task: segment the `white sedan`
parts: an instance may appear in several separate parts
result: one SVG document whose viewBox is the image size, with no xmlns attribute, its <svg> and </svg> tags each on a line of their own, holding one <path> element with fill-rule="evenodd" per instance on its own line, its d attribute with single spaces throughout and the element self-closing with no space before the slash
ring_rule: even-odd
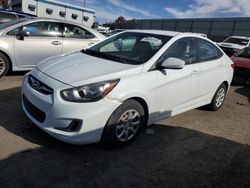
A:
<svg viewBox="0 0 250 188">
<path fill-rule="evenodd" d="M 233 76 L 233 63 L 216 44 L 200 35 L 196 34 L 161 31 L 134 30 L 120 33 L 80 52 L 66 55 L 62 55 L 45 60 L 24 77 L 22 88 L 23 108 L 26 114 L 32 122 L 55 138 L 73 144 L 84 144 L 102 141 L 107 144 L 124 145 L 133 141 L 143 126 L 151 125 L 155 122 L 201 106 L 208 105 L 211 110 L 217 110 L 222 106 Z"/>
<path fill-rule="evenodd" d="M 25 71 L 30 70 L 41 61 L 46 58 L 64 53 L 68 53 L 82 50 L 82 49 L 90 46 L 106 38 L 106 37 L 100 34 L 92 29 L 82 25 L 61 20 L 45 18 L 31 18 L 29 19 L 25 18 L 11 21 L 0 25 L 0 77 L 4 76 L 10 71 Z"/>
</svg>

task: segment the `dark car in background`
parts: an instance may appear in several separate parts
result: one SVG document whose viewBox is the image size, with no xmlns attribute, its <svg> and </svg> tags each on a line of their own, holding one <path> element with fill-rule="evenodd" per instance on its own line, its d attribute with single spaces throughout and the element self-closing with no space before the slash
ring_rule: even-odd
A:
<svg viewBox="0 0 250 188">
<path fill-rule="evenodd" d="M 241 50 L 230 58 L 234 61 L 234 81 L 237 82 L 250 84 L 250 47 L 247 47 Z"/>
<path fill-rule="evenodd" d="M 21 18 L 27 18 L 36 17 L 33 15 L 20 12 L 13 11 L 9 10 L 0 9 L 0 24 L 13 20 Z"/>
</svg>

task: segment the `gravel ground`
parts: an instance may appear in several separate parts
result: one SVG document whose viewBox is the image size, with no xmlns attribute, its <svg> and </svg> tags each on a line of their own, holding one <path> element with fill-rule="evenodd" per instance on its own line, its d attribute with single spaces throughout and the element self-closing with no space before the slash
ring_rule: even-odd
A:
<svg viewBox="0 0 250 188">
<path fill-rule="evenodd" d="M 22 111 L 20 103 L 20 87 L 23 73 L 6 77 L 0 80 L 0 187 L 39 187 L 112 187 L 202 187 L 250 187 L 250 89 L 243 86 L 232 86 L 223 107 L 217 112 L 212 112 L 200 109 L 196 109 L 166 120 L 161 121 L 142 132 L 133 144 L 125 148 L 112 150 L 103 148 L 98 144 L 83 146 L 74 146 L 63 143 L 52 138 L 36 127 L 31 124 Z"/>
</svg>

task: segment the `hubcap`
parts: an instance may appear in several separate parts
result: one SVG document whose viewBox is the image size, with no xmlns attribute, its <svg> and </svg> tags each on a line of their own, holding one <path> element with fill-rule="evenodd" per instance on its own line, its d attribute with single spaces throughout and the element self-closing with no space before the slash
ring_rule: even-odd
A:
<svg viewBox="0 0 250 188">
<path fill-rule="evenodd" d="M 0 57 L 0 75 L 2 75 L 4 73 L 5 69 L 5 64 L 4 60 Z"/>
<path fill-rule="evenodd" d="M 216 99 L 216 106 L 219 107 L 221 106 L 225 98 L 225 90 L 226 89 L 222 88 L 218 91 Z"/>
<path fill-rule="evenodd" d="M 131 109 L 123 113 L 118 121 L 116 128 L 116 135 L 119 141 L 124 142 L 131 140 L 136 134 L 138 132 L 140 125 L 140 117 L 139 113 L 135 110 Z"/>
</svg>

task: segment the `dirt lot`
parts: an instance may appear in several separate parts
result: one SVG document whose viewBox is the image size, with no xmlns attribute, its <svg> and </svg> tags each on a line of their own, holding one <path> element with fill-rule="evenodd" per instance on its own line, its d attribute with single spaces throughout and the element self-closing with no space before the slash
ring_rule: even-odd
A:
<svg viewBox="0 0 250 188">
<path fill-rule="evenodd" d="M 22 111 L 20 103 L 20 85 L 23 74 L 10 76 L 0 80 L 0 187 L 6 188 L 11 187 L 103 187 L 197 187 L 250 187 L 250 89 L 243 86 L 233 86 L 222 109 L 217 112 L 211 112 L 199 109 L 193 110 L 173 118 L 162 121 L 147 130 L 143 131 L 134 143 L 126 148 L 113 150 L 102 148 L 99 144 L 84 146 L 72 146 L 55 140 L 31 124 Z"/>
</svg>

